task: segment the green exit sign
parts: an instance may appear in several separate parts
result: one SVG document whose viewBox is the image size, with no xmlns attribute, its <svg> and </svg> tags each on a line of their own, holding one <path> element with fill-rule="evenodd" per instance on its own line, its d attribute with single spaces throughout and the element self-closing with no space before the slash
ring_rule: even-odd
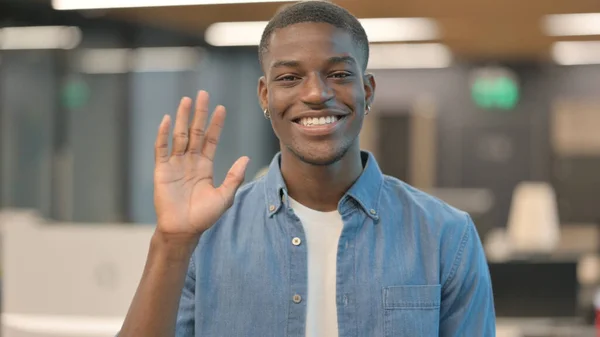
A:
<svg viewBox="0 0 600 337">
<path fill-rule="evenodd" d="M 472 75 L 471 80 L 471 95 L 474 102 L 479 108 L 494 110 L 511 110 L 517 105 L 520 95 L 519 90 L 519 86 L 514 73 L 508 69 L 497 67 L 492 68 L 484 68 L 476 70 Z"/>
</svg>

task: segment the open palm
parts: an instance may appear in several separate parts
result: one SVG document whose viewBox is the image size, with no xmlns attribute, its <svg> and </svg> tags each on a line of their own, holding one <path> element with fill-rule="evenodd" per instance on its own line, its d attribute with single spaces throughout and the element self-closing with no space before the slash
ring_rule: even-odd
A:
<svg viewBox="0 0 600 337">
<path fill-rule="evenodd" d="M 170 116 L 166 115 L 160 124 L 155 146 L 154 199 L 158 222 L 157 229 L 165 233 L 198 235 L 210 228 L 228 208 L 232 205 L 235 193 L 243 181 L 246 168 L 249 158 L 240 157 L 231 168 L 221 186 L 215 187 L 213 181 L 213 162 L 226 114 L 224 106 L 217 106 L 206 132 L 205 127 L 208 117 L 208 93 L 200 91 L 197 97 L 194 116 L 190 127 L 189 123 L 192 100 L 186 97 L 181 100 L 177 113 L 173 134 L 172 150 L 169 155 Z"/>
</svg>

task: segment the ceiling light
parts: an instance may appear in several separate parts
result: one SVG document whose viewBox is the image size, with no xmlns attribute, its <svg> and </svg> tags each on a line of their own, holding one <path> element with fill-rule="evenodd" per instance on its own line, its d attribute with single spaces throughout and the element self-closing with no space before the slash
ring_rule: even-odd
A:
<svg viewBox="0 0 600 337">
<path fill-rule="evenodd" d="M 196 69 L 202 60 L 203 54 L 203 49 L 191 47 L 147 47 L 149 48 L 126 49 L 113 48 L 99 49 L 83 49 L 78 52 L 78 71 L 87 74 L 119 74 L 131 72 L 169 72 L 190 71 Z"/>
<path fill-rule="evenodd" d="M 78 55 L 79 57 L 78 61 L 79 71 L 88 74 L 120 74 L 129 72 L 130 66 L 131 49 L 105 48 L 107 49 L 85 49 L 80 51 Z"/>
<path fill-rule="evenodd" d="M 200 63 L 203 51 L 199 48 L 189 47 L 154 47 L 150 48 L 139 48 L 134 51 L 132 60 L 133 66 L 133 71 L 138 72 L 168 72 L 187 71 L 195 69 Z"/>
<path fill-rule="evenodd" d="M 370 42 L 378 43 L 385 42 L 422 41 L 434 40 L 439 38 L 439 30 L 435 20 L 424 18 L 371 18 L 369 19 L 359 19 L 366 32 Z M 267 21 L 256 21 L 254 22 L 226 22 L 216 23 L 208 27 L 205 33 L 205 40 L 210 44 L 216 46 L 254 46 L 258 45 L 263 32 L 267 24 Z"/>
<path fill-rule="evenodd" d="M 548 15 L 543 19 L 542 28 L 545 34 L 551 36 L 575 36 L 596 35 L 600 35 L 600 13 L 584 13 L 582 14 L 568 14 Z"/>
<path fill-rule="evenodd" d="M 367 68 L 371 70 L 382 69 L 413 69 L 442 68 L 449 67 L 452 62 L 452 56 L 450 51 L 445 45 L 437 43 L 427 43 L 423 44 L 376 44 L 370 46 L 370 56 L 369 63 Z"/>
<path fill-rule="evenodd" d="M 205 36 L 206 42 L 214 46 L 255 46 L 259 45 L 262 34 L 268 22 L 223 22 L 213 24 L 206 29 Z"/>
<path fill-rule="evenodd" d="M 148 7 L 178 6 L 195 5 L 235 4 L 246 3 L 259 3 L 282 2 L 292 2 L 288 0 L 52 0 L 52 5 L 55 10 L 73 10 L 96 9 L 125 8 Z"/>
<path fill-rule="evenodd" d="M 555 62 L 560 65 L 577 65 L 596 64 L 600 64 L 600 41 L 563 41 L 557 42 L 552 46 L 552 56 Z"/>
<path fill-rule="evenodd" d="M 82 36 L 81 31 L 78 27 L 55 26 L 36 26 L 34 27 L 8 27 L 0 29 L 0 49 L 7 50 L 42 49 L 71 49 L 76 47 L 80 43 Z"/>
<path fill-rule="evenodd" d="M 370 42 L 389 42 L 412 41 L 425 41 L 439 39 L 439 31 L 435 20 L 426 18 L 371 18 L 369 19 L 359 19 L 359 20 L 366 32 Z"/>
</svg>

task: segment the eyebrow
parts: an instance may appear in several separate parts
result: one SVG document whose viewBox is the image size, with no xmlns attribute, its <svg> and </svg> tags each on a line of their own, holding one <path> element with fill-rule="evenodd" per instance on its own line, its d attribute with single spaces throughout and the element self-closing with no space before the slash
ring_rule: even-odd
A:
<svg viewBox="0 0 600 337">
<path fill-rule="evenodd" d="M 298 67 L 300 66 L 300 62 L 296 61 L 288 60 L 281 60 L 273 63 L 272 68 L 293 68 Z"/>
<path fill-rule="evenodd" d="M 327 62 L 328 63 L 331 65 L 336 64 L 346 63 L 347 64 L 352 65 L 356 64 L 356 60 L 351 56 L 336 56 L 329 58 Z"/>
<path fill-rule="evenodd" d="M 356 60 L 351 56 L 334 56 L 327 59 L 327 63 L 331 65 L 346 63 L 347 64 L 352 65 L 356 64 Z M 293 60 L 281 60 L 273 63 L 271 67 L 274 68 L 295 68 L 300 66 L 300 62 Z"/>
</svg>

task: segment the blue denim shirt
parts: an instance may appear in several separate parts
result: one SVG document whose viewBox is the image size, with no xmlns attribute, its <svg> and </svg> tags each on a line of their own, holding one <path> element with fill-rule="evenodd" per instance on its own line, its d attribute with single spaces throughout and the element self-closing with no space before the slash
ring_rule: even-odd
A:
<svg viewBox="0 0 600 337">
<path fill-rule="evenodd" d="M 338 203 L 344 224 L 337 252 L 337 308 L 340 337 L 372 337 L 495 336 L 495 317 L 490 276 L 481 243 L 471 218 L 466 214 L 394 178 L 383 175 L 372 155 L 363 151 L 364 172 Z M 302 224 L 288 204 L 286 187 L 279 168 L 280 155 L 276 155 L 265 177 L 241 187 L 233 205 L 211 229 L 204 233 L 192 258 L 181 299 L 176 328 L 176 337 L 241 337 L 304 337 L 307 296 L 307 245 L 292 245 L 292 239 L 297 237 L 305 242 Z"/>
</svg>

